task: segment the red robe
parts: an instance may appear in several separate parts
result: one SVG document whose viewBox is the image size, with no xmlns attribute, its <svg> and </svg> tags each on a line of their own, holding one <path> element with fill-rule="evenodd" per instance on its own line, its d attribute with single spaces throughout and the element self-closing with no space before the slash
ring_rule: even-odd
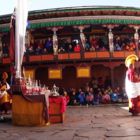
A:
<svg viewBox="0 0 140 140">
<path fill-rule="evenodd" d="M 11 97 L 7 91 L 10 87 L 8 87 L 8 84 L 6 82 L 2 84 L 0 88 L 0 112 L 1 114 L 4 110 L 6 114 L 7 112 L 7 111 L 11 109 L 11 101 L 12 103 Z"/>
</svg>

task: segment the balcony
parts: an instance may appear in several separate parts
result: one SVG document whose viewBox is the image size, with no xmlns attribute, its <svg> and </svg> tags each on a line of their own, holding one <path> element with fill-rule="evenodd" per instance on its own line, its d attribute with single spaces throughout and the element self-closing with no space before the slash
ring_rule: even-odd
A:
<svg viewBox="0 0 140 140">
<path fill-rule="evenodd" d="M 69 54 L 68 53 L 64 53 L 62 54 L 58 54 L 58 60 L 65 60 L 69 59 Z"/>
<path fill-rule="evenodd" d="M 79 53 L 69 53 L 69 59 L 73 59 L 73 60 L 77 59 L 81 59 L 81 54 Z"/>
<path fill-rule="evenodd" d="M 55 60 L 60 61 L 64 60 L 62 61 L 69 60 L 81 60 L 79 59 L 85 60 L 89 60 L 90 58 L 90 60 L 94 59 L 98 60 L 109 59 L 116 59 L 114 60 L 119 59 L 117 60 L 121 59 L 125 59 L 128 55 L 132 54 L 136 54 L 136 52 L 134 51 L 116 51 L 115 53 L 115 51 L 111 53 L 108 51 L 103 51 L 99 52 L 84 52 L 83 54 L 79 53 L 65 53 L 59 54 L 56 56 L 52 54 L 30 55 L 25 55 L 23 59 L 23 63 L 26 62 L 26 63 L 39 62 L 53 61 Z M 11 62 L 9 57 L 6 57 L 2 58 L 2 64 L 10 64 Z M 140 52 L 139 55 L 140 57 Z"/>
<path fill-rule="evenodd" d="M 125 59 L 128 55 L 132 54 L 136 54 L 136 52 L 134 51 L 116 51 L 118 52 L 113 52 L 112 55 L 113 58 L 118 58 Z"/>
</svg>

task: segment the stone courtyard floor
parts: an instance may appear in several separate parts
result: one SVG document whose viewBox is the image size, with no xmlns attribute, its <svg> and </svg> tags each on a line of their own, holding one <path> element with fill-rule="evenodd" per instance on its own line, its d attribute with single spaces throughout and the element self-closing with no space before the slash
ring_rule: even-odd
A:
<svg viewBox="0 0 140 140">
<path fill-rule="evenodd" d="M 90 106 L 89 107 L 83 106 L 79 106 L 67 107 L 66 116 L 64 123 L 60 124 L 50 124 L 49 126 L 37 127 L 25 127 L 13 126 L 11 121 L 3 122 L 0 123 L 0 140 L 139 140 L 140 138 L 140 115 L 135 117 L 131 115 L 128 111 L 128 110 L 121 108 L 123 107 L 127 107 L 127 104 L 112 104 L 114 105 L 110 105 Z"/>
</svg>

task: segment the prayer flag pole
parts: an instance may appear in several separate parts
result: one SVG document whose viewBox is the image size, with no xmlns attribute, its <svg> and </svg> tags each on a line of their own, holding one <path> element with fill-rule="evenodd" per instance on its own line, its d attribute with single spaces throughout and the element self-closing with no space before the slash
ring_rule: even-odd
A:
<svg viewBox="0 0 140 140">
<path fill-rule="evenodd" d="M 15 45 L 16 43 L 15 48 L 15 62 L 16 74 L 16 78 L 21 78 L 21 69 L 22 61 L 25 50 L 25 36 L 26 32 L 27 18 L 28 14 L 27 5 L 27 0 L 17 0 L 16 9 L 16 41 Z"/>
</svg>

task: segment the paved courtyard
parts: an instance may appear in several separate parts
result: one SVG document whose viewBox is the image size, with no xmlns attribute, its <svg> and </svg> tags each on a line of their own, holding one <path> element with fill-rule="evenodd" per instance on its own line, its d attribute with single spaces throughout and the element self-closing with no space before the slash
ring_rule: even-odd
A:
<svg viewBox="0 0 140 140">
<path fill-rule="evenodd" d="M 126 104 L 124 105 L 112 105 L 90 106 L 88 107 L 84 106 L 72 107 L 68 107 L 66 113 L 66 118 L 63 124 L 52 124 L 48 126 L 40 127 L 21 127 L 13 126 L 11 122 L 12 121 L 9 121 L 4 123 L 0 123 L 0 140 L 54 140 L 139 140 L 140 138 L 140 116 L 133 117 L 127 110 L 121 108 L 122 106 L 126 107 L 128 105 Z"/>
</svg>

